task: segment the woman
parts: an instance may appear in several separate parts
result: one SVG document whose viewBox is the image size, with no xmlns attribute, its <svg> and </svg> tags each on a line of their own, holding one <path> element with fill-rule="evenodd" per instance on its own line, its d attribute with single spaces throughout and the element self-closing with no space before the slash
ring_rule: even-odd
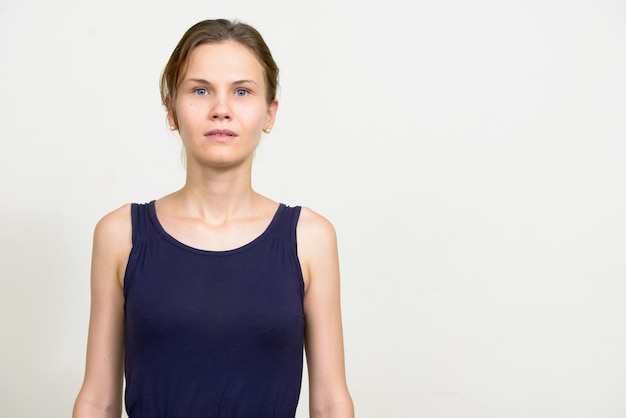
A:
<svg viewBox="0 0 626 418">
<path fill-rule="evenodd" d="M 180 190 L 147 204 L 125 205 L 102 218 L 95 228 L 92 264 L 92 296 L 85 379 L 74 406 L 74 417 L 120 417 L 123 376 L 126 380 L 125 406 L 130 417 L 294 417 L 300 390 L 304 346 L 308 363 L 311 417 L 354 417 L 353 406 L 345 380 L 336 238 L 332 224 L 309 208 L 287 207 L 255 192 L 251 185 L 252 160 L 263 132 L 270 133 L 277 113 L 278 69 L 260 33 L 246 24 L 219 19 L 199 22 L 186 32 L 167 63 L 161 81 L 161 92 L 171 130 L 177 130 L 185 147 L 187 169 L 186 182 Z"/>
</svg>

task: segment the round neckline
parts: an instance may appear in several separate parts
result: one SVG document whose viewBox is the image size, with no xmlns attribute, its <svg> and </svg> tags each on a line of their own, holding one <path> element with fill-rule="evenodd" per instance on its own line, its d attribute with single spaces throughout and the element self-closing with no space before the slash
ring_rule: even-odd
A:
<svg viewBox="0 0 626 418">
<path fill-rule="evenodd" d="M 262 233 L 249 242 L 236 248 L 225 250 L 205 250 L 188 245 L 180 241 L 167 232 L 163 227 L 158 218 L 155 204 L 156 200 L 151 200 L 148 205 L 150 216 L 152 222 L 161 236 L 171 243 L 181 248 L 195 253 L 207 255 L 228 255 L 240 252 L 252 247 L 269 235 L 270 231 L 277 222 L 286 206 L 286 205 L 280 202 L 275 212 L 270 222 Z"/>
</svg>

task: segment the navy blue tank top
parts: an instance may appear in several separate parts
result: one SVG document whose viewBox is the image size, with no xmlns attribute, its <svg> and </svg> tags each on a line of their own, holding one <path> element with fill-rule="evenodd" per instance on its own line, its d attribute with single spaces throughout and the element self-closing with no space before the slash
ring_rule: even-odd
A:
<svg viewBox="0 0 626 418">
<path fill-rule="evenodd" d="M 304 320 L 303 305 L 304 285 L 296 248 L 296 229 L 300 208 L 280 205 L 267 229 L 253 241 L 239 248 L 226 251 L 205 251 L 185 245 L 168 234 L 158 221 L 153 201 L 147 204 L 131 204 L 132 228 L 132 245 L 124 280 L 126 410 L 130 418 L 243 418 L 258 417 L 293 418 L 300 394 L 303 360 Z"/>
</svg>

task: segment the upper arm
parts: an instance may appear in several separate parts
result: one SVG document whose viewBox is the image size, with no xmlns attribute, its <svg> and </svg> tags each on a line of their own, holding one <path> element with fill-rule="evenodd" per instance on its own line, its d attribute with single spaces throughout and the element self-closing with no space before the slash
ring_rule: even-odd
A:
<svg viewBox="0 0 626 418">
<path fill-rule="evenodd" d="M 122 284 L 127 260 L 132 245 L 131 238 L 132 231 L 129 204 L 103 217 L 98 223 L 94 232 L 91 271 L 91 303 L 85 375 L 83 385 L 77 399 L 74 414 L 79 417 L 87 409 L 100 412 L 105 416 L 109 414 L 119 417 L 121 412 L 121 395 L 123 379 L 123 358 L 124 344 L 123 340 L 124 300 Z"/>
<path fill-rule="evenodd" d="M 313 415 L 318 410 L 327 409 L 337 404 L 341 404 L 344 411 L 353 407 L 346 384 L 345 373 L 343 337 L 340 298 L 340 276 L 336 235 L 334 228 L 330 222 L 320 215 L 307 208 L 303 208 L 297 231 L 298 251 L 302 266 L 305 285 L 304 309 L 306 324 L 305 339 L 309 379 L 311 411 Z"/>
</svg>

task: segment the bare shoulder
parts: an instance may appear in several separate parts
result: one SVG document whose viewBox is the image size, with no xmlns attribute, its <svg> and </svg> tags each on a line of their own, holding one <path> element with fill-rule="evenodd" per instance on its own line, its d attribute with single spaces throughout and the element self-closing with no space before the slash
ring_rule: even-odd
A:
<svg viewBox="0 0 626 418">
<path fill-rule="evenodd" d="M 331 222 L 323 216 L 309 208 L 303 207 L 297 227 L 296 231 L 297 235 L 297 240 L 298 256 L 301 262 L 306 292 L 310 287 L 311 283 L 330 280 L 333 281 L 337 275 L 338 265 L 337 242 L 335 229 Z"/>
<path fill-rule="evenodd" d="M 93 237 L 92 272 L 92 277 L 97 280 L 102 276 L 108 281 L 107 277 L 115 277 L 118 283 L 122 285 L 127 262 L 132 246 L 132 226 L 130 204 L 127 204 L 103 216 L 96 225 Z"/>
<path fill-rule="evenodd" d="M 125 205 L 108 213 L 99 220 L 95 227 L 94 238 L 103 238 L 108 241 L 114 241 L 117 245 L 131 238 L 132 231 L 130 203 Z"/>
<path fill-rule="evenodd" d="M 320 239 L 327 240 L 336 240 L 336 235 L 335 228 L 329 220 L 320 214 L 307 207 L 302 207 L 297 228 L 298 236 L 298 240 L 308 241 L 311 240 L 315 241 Z"/>
</svg>

